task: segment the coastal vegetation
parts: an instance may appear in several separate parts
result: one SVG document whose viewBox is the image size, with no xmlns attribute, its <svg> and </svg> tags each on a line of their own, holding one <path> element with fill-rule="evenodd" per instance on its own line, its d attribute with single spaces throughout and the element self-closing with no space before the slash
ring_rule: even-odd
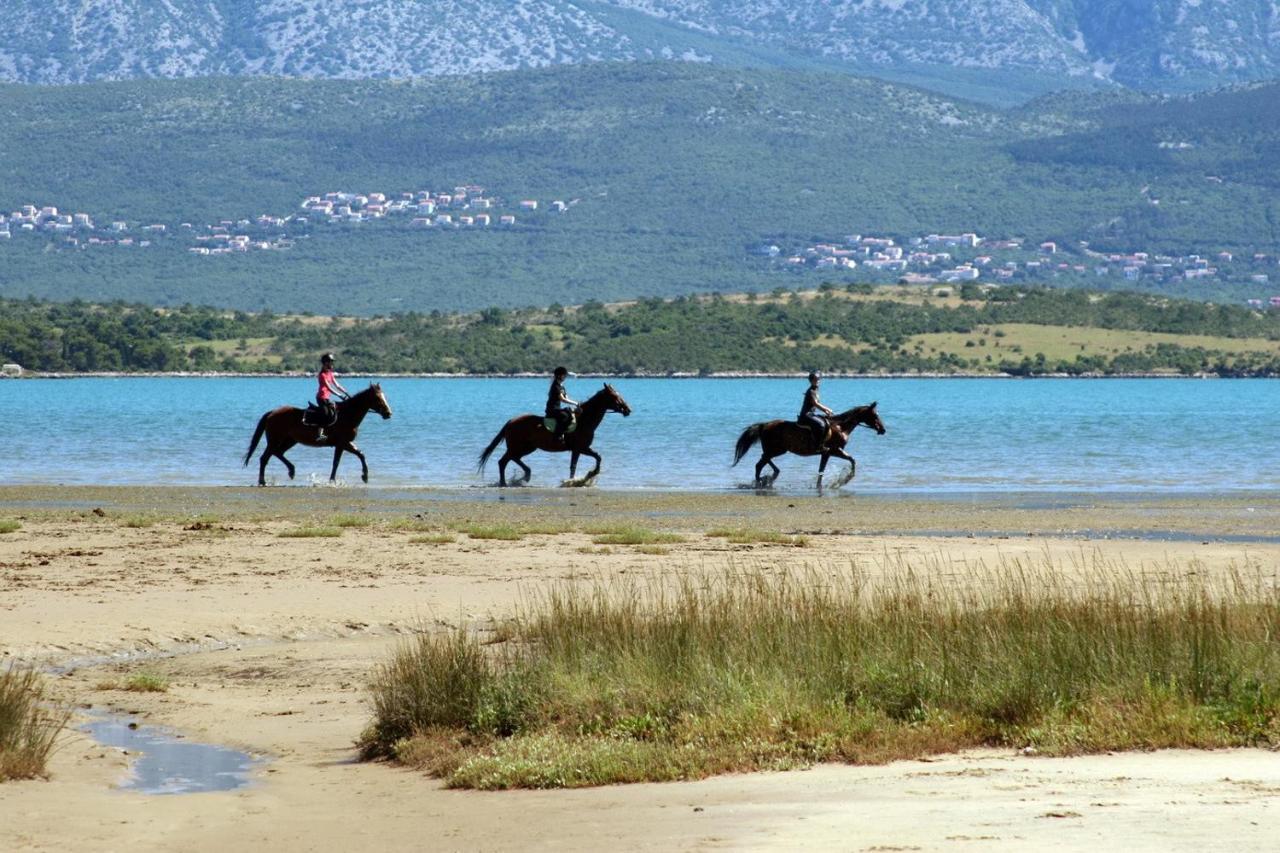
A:
<svg viewBox="0 0 1280 853">
<path fill-rule="evenodd" d="M 318 352 L 335 350 L 343 372 L 448 374 L 544 372 L 558 362 L 584 373 L 641 374 L 828 371 L 858 373 L 1171 374 L 1280 375 L 1280 312 L 1144 295 L 966 284 L 958 288 L 854 285 L 756 295 L 687 297 L 510 311 L 494 308 L 466 315 L 408 313 L 374 318 L 326 317 L 235 312 L 193 307 L 158 309 L 137 305 L 0 300 L 0 357 L 34 371 L 215 371 L 256 373 L 311 370 Z"/>
<path fill-rule="evenodd" d="M 0 781 L 37 777 L 45 774 L 47 761 L 68 718 L 68 713 L 51 707 L 47 702 L 41 678 L 34 670 L 13 665 L 8 665 L 0 670 Z"/>
<path fill-rule="evenodd" d="M 981 746 L 998 746 L 1061 756 L 1119 749 L 1280 745 L 1280 651 L 1272 640 L 1280 623 L 1280 596 L 1256 564 L 1213 579 L 1192 567 L 1169 565 L 1160 573 L 1139 573 L 1096 556 L 1070 568 L 1045 560 L 1004 559 L 999 566 L 960 569 L 942 557 L 923 567 L 898 557 L 878 565 L 794 573 L 731 569 L 712 577 L 674 573 L 643 583 L 618 580 L 558 588 L 533 601 L 492 636 L 460 627 L 441 633 L 425 632 L 400 647 L 372 676 L 373 719 L 360 741 L 365 758 L 391 758 L 464 788 L 563 787 L 697 778 L 717 773 L 801 767 L 824 761 L 871 763 Z"/>
</svg>

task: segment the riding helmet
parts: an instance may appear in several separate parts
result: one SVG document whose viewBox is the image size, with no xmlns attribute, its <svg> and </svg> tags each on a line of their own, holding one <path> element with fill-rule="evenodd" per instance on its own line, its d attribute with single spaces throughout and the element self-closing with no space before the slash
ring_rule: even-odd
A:
<svg viewBox="0 0 1280 853">
<path fill-rule="evenodd" d="M 334 363 L 334 356 L 331 352 L 327 352 L 322 355 L 320 359 L 321 363 Z"/>
<path fill-rule="evenodd" d="M 554 371 L 554 376 L 560 377 L 561 376 L 568 376 L 568 369 L 562 366 L 557 366 Z"/>
<path fill-rule="evenodd" d="M 811 381 L 820 379 L 821 375 L 816 371 L 811 371 L 808 375 L 808 379 Z"/>
</svg>

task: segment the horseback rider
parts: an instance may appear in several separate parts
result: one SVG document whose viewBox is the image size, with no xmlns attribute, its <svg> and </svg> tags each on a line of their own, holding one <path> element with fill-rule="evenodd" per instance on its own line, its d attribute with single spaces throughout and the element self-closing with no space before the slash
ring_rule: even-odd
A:
<svg viewBox="0 0 1280 853">
<path fill-rule="evenodd" d="M 562 445 L 565 441 L 565 434 L 573 420 L 573 410 L 564 405 L 575 407 L 580 405 L 568 397 L 563 386 L 564 381 L 568 375 L 567 368 L 560 366 L 555 368 L 549 391 L 545 414 L 550 418 L 554 418 L 556 422 L 554 437 Z"/>
<path fill-rule="evenodd" d="M 809 383 L 797 421 L 802 425 L 809 427 L 815 438 L 815 447 L 820 449 L 830 442 L 827 438 L 828 430 L 832 431 L 832 440 L 842 437 L 838 427 L 833 427 L 828 419 L 836 413 L 820 402 L 819 395 L 820 374 L 815 371 L 808 374 Z"/>
<path fill-rule="evenodd" d="M 332 394 L 339 394 L 344 400 L 349 398 L 350 394 L 338 383 L 333 369 L 334 357 L 332 353 L 325 352 L 321 357 L 321 369 L 317 376 L 318 388 L 315 398 L 317 406 L 323 419 L 319 423 L 319 427 L 316 439 L 320 443 L 326 440 L 325 427 L 332 425 L 336 420 L 336 406 L 332 399 Z"/>
</svg>

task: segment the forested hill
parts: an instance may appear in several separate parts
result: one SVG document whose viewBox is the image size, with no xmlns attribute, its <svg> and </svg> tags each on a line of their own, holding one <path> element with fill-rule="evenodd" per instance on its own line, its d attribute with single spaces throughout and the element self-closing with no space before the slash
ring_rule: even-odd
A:
<svg viewBox="0 0 1280 853">
<path fill-rule="evenodd" d="M 335 350 L 343 372 L 544 373 L 560 362 L 579 372 L 638 374 L 828 371 L 834 373 L 912 372 L 1045 374 L 1164 372 L 1188 374 L 1280 375 L 1280 313 L 1129 294 L 965 286 L 962 293 L 943 297 L 918 288 L 857 286 L 755 296 L 685 298 L 515 311 L 491 309 L 472 315 L 409 314 L 367 319 L 299 317 L 224 312 L 205 308 L 154 309 L 135 305 L 0 301 L 0 358 L 37 371 L 302 371 L 311 369 L 319 352 Z"/>
<path fill-rule="evenodd" d="M 1059 244 L 1072 275 L 1096 285 L 1091 252 L 1193 253 L 1280 256 L 1277 197 L 1280 84 L 1173 100 L 1131 96 L 1057 98 L 1008 113 L 885 82 L 830 74 L 730 69 L 680 63 L 590 65 L 406 82 L 212 79 L 137 81 L 69 87 L 0 86 L 0 214 L 11 215 L 0 241 L 0 296 L 211 304 L 233 309 L 368 314 L 413 310 L 458 310 L 810 286 L 801 272 L 755 254 L 761 245 L 796 253 L 818 241 L 844 241 L 852 234 L 897 237 L 963 233 Z M 300 207 L 305 199 L 336 192 L 396 198 L 426 190 L 451 192 L 460 185 L 479 185 L 496 206 L 490 211 L 440 209 L 427 229 L 410 224 L 417 213 L 330 225 Z M 1162 292 L 1233 301 L 1272 294 L 1245 275 L 1242 284 L 1213 278 L 1159 285 Z M 55 207 L 73 223 L 41 222 L 29 231 L 10 214 L 26 205 Z M 200 249 L 227 247 L 234 237 L 246 251 L 205 255 Z M 845 282 L 864 276 L 864 267 L 837 274 Z"/>
</svg>

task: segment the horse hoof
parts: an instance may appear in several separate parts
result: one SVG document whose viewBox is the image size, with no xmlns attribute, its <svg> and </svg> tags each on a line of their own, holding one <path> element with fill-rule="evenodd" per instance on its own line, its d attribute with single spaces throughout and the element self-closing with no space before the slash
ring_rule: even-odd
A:
<svg viewBox="0 0 1280 853">
<path fill-rule="evenodd" d="M 366 475 L 362 475 L 362 482 L 366 484 L 368 483 L 368 476 Z"/>
</svg>

